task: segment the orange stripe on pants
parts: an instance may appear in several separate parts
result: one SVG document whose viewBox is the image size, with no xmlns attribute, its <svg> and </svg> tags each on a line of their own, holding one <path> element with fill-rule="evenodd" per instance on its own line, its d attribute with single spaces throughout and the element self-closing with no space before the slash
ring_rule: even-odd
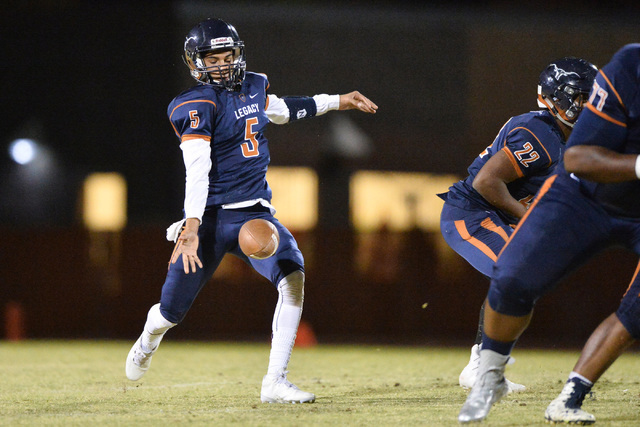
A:
<svg viewBox="0 0 640 427">
<path fill-rule="evenodd" d="M 639 263 L 636 268 L 635 272 L 623 296 L 623 298 L 624 298 L 630 289 L 634 282 L 640 271 L 640 263 Z M 640 293 L 638 296 L 640 297 Z"/>
<path fill-rule="evenodd" d="M 470 235 L 463 220 L 458 220 L 454 222 L 458 232 L 464 240 L 468 242 L 477 248 L 492 260 L 495 262 L 497 258 L 496 254 L 485 244 L 479 240 L 475 238 Z"/>
<path fill-rule="evenodd" d="M 505 242 L 509 239 L 509 237 L 505 231 L 500 227 L 495 224 L 490 218 L 486 218 L 486 219 L 482 221 L 481 226 L 486 229 L 490 231 L 494 232 L 502 237 Z"/>
</svg>

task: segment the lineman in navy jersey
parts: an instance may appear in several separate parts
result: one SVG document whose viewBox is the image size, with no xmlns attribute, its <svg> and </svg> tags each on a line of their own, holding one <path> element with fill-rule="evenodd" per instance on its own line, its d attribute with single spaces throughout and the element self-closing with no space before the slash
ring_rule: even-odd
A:
<svg viewBox="0 0 640 427">
<path fill-rule="evenodd" d="M 540 74 L 538 90 L 538 104 L 546 110 L 529 112 L 512 118 L 504 125 L 493 142 L 475 159 L 468 169 L 469 177 L 454 184 L 447 193 L 440 195 L 445 201 L 441 215 L 441 231 L 446 243 L 485 276 L 491 278 L 495 262 L 517 223 L 524 214 L 539 188 L 550 175 L 561 158 L 568 137 L 580 113 L 582 104 L 586 100 L 597 70 L 595 66 L 582 59 L 567 57 L 551 62 Z M 475 342 L 472 348 L 469 362 L 459 376 L 459 384 L 465 388 L 471 388 L 475 380 L 479 362 L 479 353 L 482 341 L 484 303 L 483 303 Z M 523 391 L 525 387 L 507 380 L 509 391 Z"/>
<path fill-rule="evenodd" d="M 130 350 L 126 363 L 126 375 L 131 380 L 139 380 L 145 373 L 166 331 L 183 320 L 200 290 L 212 276 L 225 254 L 230 253 L 241 258 L 276 286 L 279 296 L 272 324 L 272 344 L 267 372 L 262 380 L 261 402 L 277 403 L 315 402 L 315 395 L 299 389 L 287 380 L 287 369 L 301 316 L 304 296 L 304 264 L 303 257 L 292 235 L 274 216 L 275 210 L 271 205 L 271 191 L 265 177 L 270 160 L 268 142 L 263 133 L 267 123 L 285 124 L 291 121 L 323 114 L 330 110 L 356 109 L 368 113 L 376 113 L 377 106 L 357 91 L 342 95 L 317 95 L 313 97 L 278 97 L 268 93 L 269 85 L 266 75 L 247 72 L 243 44 L 233 26 L 219 19 L 209 19 L 198 24 L 187 35 L 184 46 L 184 59 L 198 85 L 183 92 L 172 101 L 168 108 L 168 115 L 176 134 L 180 140 L 186 171 L 184 218 L 167 229 L 167 239 L 177 241 L 159 302 L 150 308 L 142 334 Z M 238 233 L 243 223 L 256 218 L 262 218 L 274 223 L 280 235 L 280 244 L 275 255 L 264 260 L 250 259 L 238 247 Z"/>
<path fill-rule="evenodd" d="M 529 324 L 536 301 L 555 286 L 560 279 L 606 247 L 620 244 L 640 255 L 640 43 L 623 46 L 597 75 L 586 107 L 568 142 L 563 161 L 541 189 L 533 205 L 518 227 L 497 261 L 487 299 L 485 314 L 485 330 L 478 378 L 459 416 L 461 422 L 480 421 L 486 417 L 492 405 L 505 394 L 504 367 L 517 340 Z M 594 384 L 607 369 L 640 335 L 640 276 L 637 269 L 616 311 L 603 321 L 591 335 L 559 396 L 550 403 L 545 412 L 546 421 L 585 424 L 595 423 L 595 417 L 581 408 L 584 399 Z M 537 265 L 535 274 L 531 274 L 531 265 Z"/>
</svg>

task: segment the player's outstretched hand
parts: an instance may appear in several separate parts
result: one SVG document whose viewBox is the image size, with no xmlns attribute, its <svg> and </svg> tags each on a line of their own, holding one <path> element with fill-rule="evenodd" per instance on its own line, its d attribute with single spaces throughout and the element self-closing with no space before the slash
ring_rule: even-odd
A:
<svg viewBox="0 0 640 427">
<path fill-rule="evenodd" d="M 196 265 L 203 269 L 202 263 L 197 255 L 197 251 L 199 243 L 199 239 L 196 231 L 184 228 L 178 240 L 176 247 L 171 258 L 171 264 L 175 263 L 180 255 L 182 254 L 183 267 L 186 274 L 189 274 L 191 269 L 195 274 L 196 270 Z"/>
<path fill-rule="evenodd" d="M 340 95 L 340 101 L 339 110 L 357 109 L 364 112 L 369 113 L 376 113 L 378 106 L 366 97 L 356 90 L 352 92 L 347 94 Z"/>
</svg>

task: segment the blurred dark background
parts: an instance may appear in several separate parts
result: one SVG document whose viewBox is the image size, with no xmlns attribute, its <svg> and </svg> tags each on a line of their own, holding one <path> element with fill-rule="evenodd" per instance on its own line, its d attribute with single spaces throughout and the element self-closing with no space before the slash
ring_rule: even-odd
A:
<svg viewBox="0 0 640 427">
<path fill-rule="evenodd" d="M 601 67 L 623 44 L 640 41 L 640 7 L 637 1 L 563 3 L 544 1 L 522 7 L 504 1 L 452 2 L 444 8 L 439 2 L 331 1 L 216 2 L 202 1 L 54 1 L 5 2 L 0 7 L 0 31 L 2 96 L 0 130 L 0 301 L 5 326 L 14 321 L 16 303 L 27 338 L 135 338 L 144 322 L 147 309 L 158 300 L 172 246 L 164 239 L 164 229 L 181 215 L 185 173 L 178 144 L 165 112 L 172 98 L 194 83 L 181 59 L 183 37 L 194 24 L 207 17 L 219 17 L 234 24 L 245 42 L 249 70 L 268 74 L 272 93 L 289 96 L 360 91 L 379 105 L 378 115 L 342 112 L 370 137 L 372 150 L 368 156 L 348 157 L 326 142 L 332 114 L 289 126 L 272 126 L 268 131 L 273 166 L 308 166 L 320 172 L 320 216 L 316 230 L 294 231 L 308 263 L 304 320 L 311 324 L 320 341 L 471 344 L 488 282 L 445 246 L 437 230 L 414 229 L 398 233 L 379 230 L 366 246 L 342 214 L 350 202 L 344 198 L 350 170 L 422 172 L 464 176 L 467 165 L 490 143 L 507 118 L 534 109 L 538 74 L 553 59 L 569 55 L 582 57 Z M 560 290 L 540 302 L 532 325 L 521 341 L 524 345 L 581 345 L 595 325 L 616 308 L 637 263 L 636 256 L 618 248 L 607 251 L 567 278 Z M 178 339 L 268 339 L 276 294 L 271 286 L 241 263 L 231 259 L 202 292 L 184 323 L 172 335 Z M 128 224 L 121 233 L 91 233 L 83 227 L 80 211 L 81 185 L 89 172 L 121 172 L 128 184 Z M 34 138 L 47 150 L 50 162 L 35 173 L 12 161 L 7 148 L 15 138 Z M 354 261 L 364 254 L 371 260 L 364 268 Z"/>
</svg>

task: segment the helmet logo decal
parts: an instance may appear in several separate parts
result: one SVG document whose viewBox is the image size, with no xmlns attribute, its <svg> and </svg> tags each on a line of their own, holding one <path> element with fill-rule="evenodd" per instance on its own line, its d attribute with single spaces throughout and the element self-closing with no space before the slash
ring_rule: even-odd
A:
<svg viewBox="0 0 640 427">
<path fill-rule="evenodd" d="M 184 48 L 185 49 L 186 49 L 188 42 L 192 40 L 196 40 L 198 38 L 191 36 L 193 37 L 188 37 L 185 39 Z"/>
<path fill-rule="evenodd" d="M 561 78 L 559 77 L 574 75 L 578 77 L 579 79 L 580 75 L 576 72 L 568 72 L 560 68 L 558 68 L 556 64 L 551 64 L 551 66 L 553 66 L 554 77 L 557 79 Z"/>
<path fill-rule="evenodd" d="M 218 37 L 220 38 L 215 38 L 210 41 L 211 46 L 222 45 L 226 46 L 227 45 L 232 45 L 234 40 L 230 37 Z"/>
</svg>

